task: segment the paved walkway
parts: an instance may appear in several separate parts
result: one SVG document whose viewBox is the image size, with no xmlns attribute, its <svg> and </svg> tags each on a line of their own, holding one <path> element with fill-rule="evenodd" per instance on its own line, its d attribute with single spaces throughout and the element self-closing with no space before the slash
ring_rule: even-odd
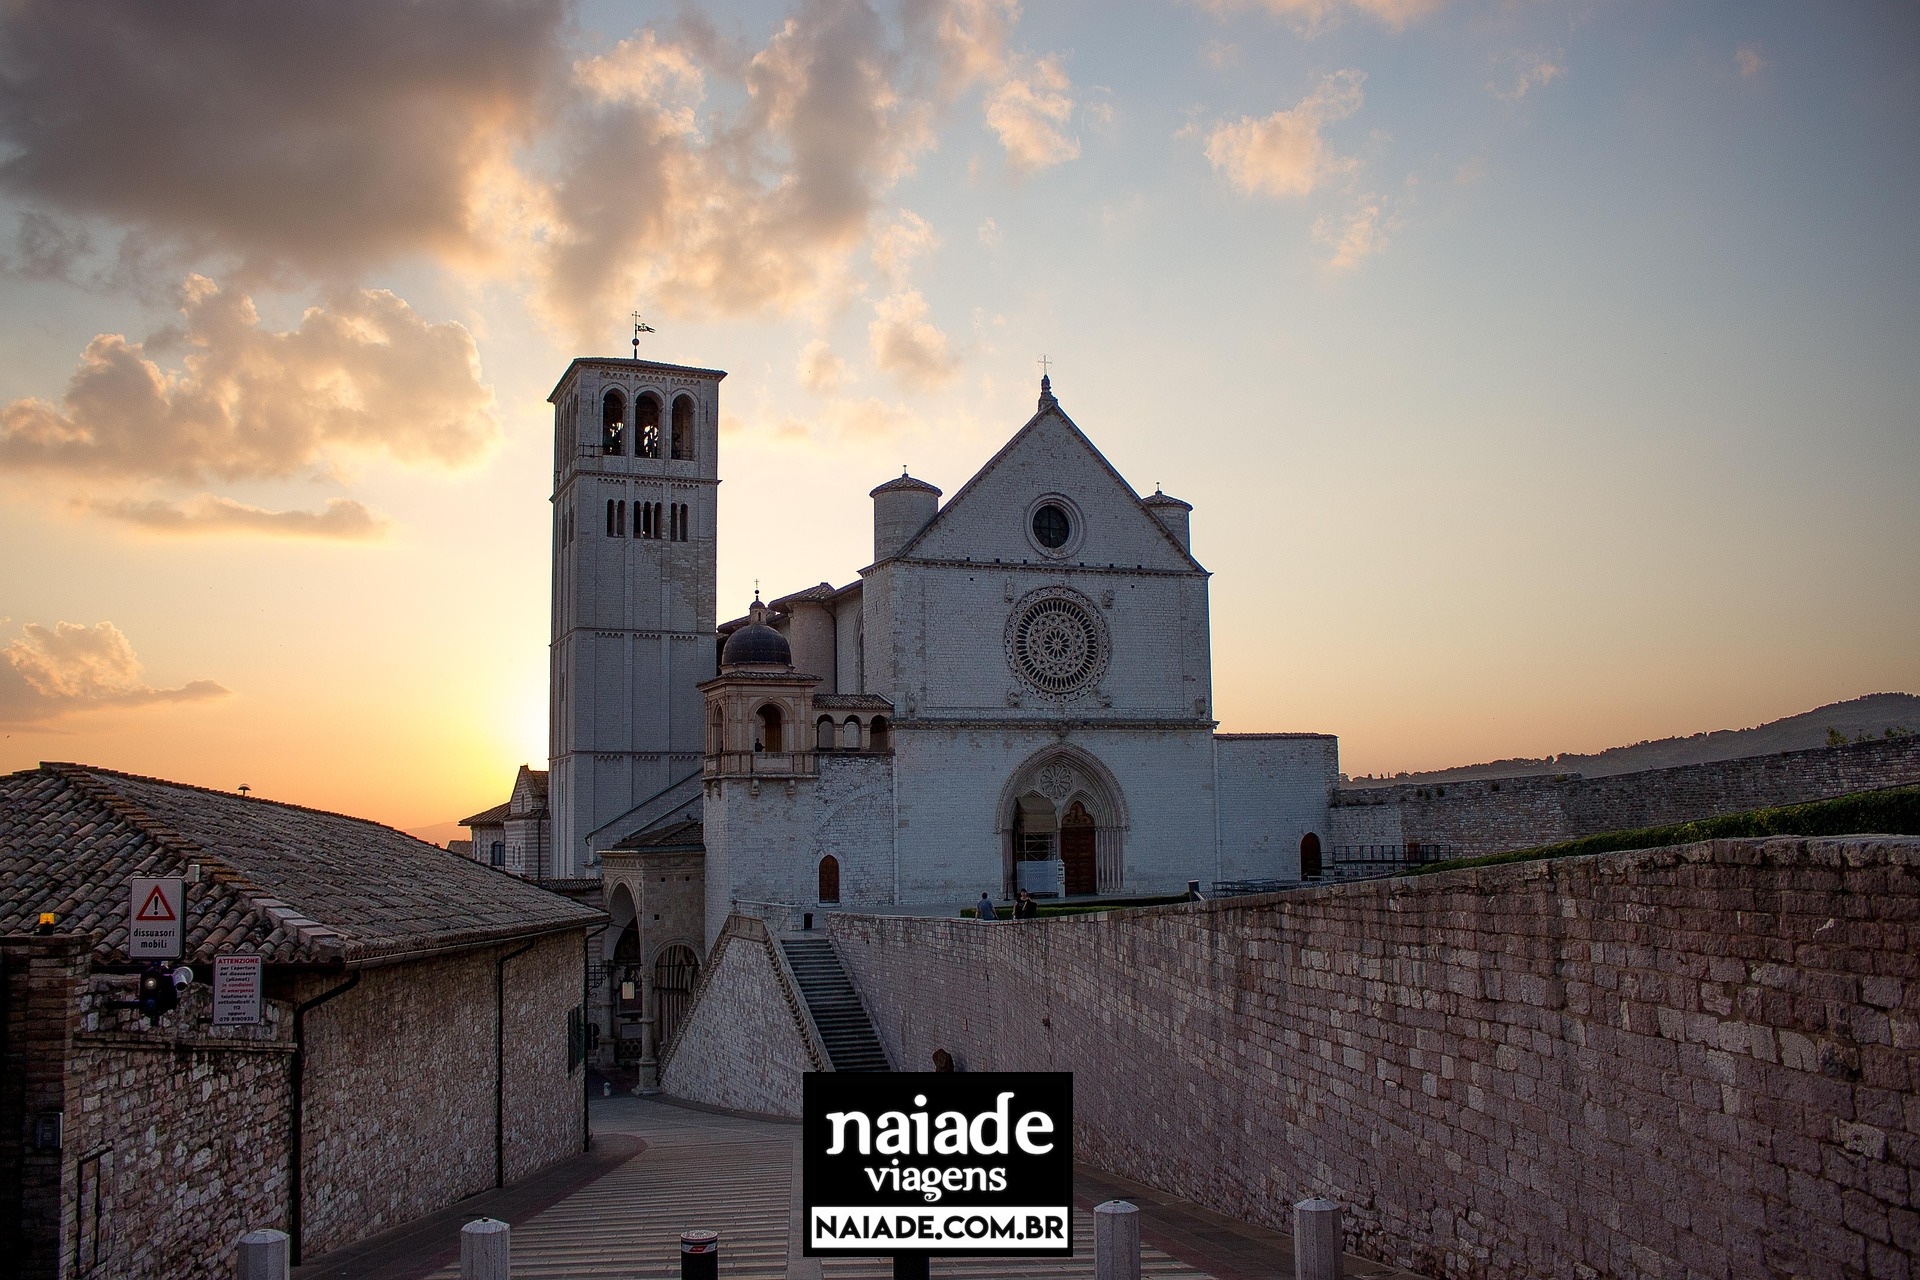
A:
<svg viewBox="0 0 1920 1280">
<path fill-rule="evenodd" d="M 684 1229 L 712 1229 L 722 1237 L 721 1274 L 729 1280 L 889 1280 L 889 1259 L 804 1258 L 800 1252 L 798 1125 L 719 1114 L 629 1096 L 591 1101 L 595 1150 L 519 1187 L 477 1196 L 435 1216 L 294 1270 L 296 1280 L 457 1280 L 458 1226 L 479 1216 L 496 1216 L 513 1224 L 513 1274 L 517 1280 L 674 1280 L 679 1276 L 678 1234 Z M 931 1272 L 942 1280 L 1045 1280 L 1093 1275 L 1091 1207 L 1104 1199 L 1128 1198 L 1143 1211 L 1143 1276 L 1163 1280 L 1293 1280 L 1291 1239 L 1083 1167 L 1076 1170 L 1075 1251 L 1073 1259 L 938 1258 Z M 1349 1256 L 1344 1273 L 1355 1280 L 1419 1280 L 1413 1274 Z"/>
</svg>

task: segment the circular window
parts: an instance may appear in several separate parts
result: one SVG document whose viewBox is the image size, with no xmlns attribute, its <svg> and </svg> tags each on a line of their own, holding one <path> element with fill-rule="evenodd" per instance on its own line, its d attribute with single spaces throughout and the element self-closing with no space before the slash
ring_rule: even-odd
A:
<svg viewBox="0 0 1920 1280">
<path fill-rule="evenodd" d="M 1054 697 L 1066 697 L 1091 687 L 1104 671 L 1108 655 L 1107 630 L 1095 611 L 1076 593 L 1063 588 L 1051 588 L 1027 597 L 1008 619 L 1006 641 L 1009 663 L 1024 683 L 1040 693 Z"/>
<path fill-rule="evenodd" d="M 1066 544 L 1072 533 L 1071 520 L 1067 512 L 1058 504 L 1048 503 L 1035 510 L 1032 517 L 1032 528 L 1035 539 L 1045 548 L 1056 549 Z"/>
</svg>

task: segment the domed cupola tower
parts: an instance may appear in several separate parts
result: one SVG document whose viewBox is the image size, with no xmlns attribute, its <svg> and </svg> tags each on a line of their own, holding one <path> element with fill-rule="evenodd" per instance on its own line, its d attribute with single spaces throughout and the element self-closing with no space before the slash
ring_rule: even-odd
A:
<svg viewBox="0 0 1920 1280">
<path fill-rule="evenodd" d="M 707 740 L 704 772 L 710 797 L 728 779 L 750 780 L 757 794 L 758 780 L 769 778 L 791 779 L 814 776 L 813 743 L 804 729 L 811 723 L 811 693 L 822 677 L 794 669 L 789 640 L 774 624 L 772 612 L 756 593 L 745 622 L 732 625 L 721 648 L 718 677 L 699 685 L 706 701 Z"/>
<path fill-rule="evenodd" d="M 747 624 L 731 632 L 723 646 L 719 665 L 723 673 L 739 668 L 752 668 L 758 670 L 792 671 L 790 644 L 786 637 L 769 623 L 770 611 L 756 593 L 749 610 Z"/>
</svg>

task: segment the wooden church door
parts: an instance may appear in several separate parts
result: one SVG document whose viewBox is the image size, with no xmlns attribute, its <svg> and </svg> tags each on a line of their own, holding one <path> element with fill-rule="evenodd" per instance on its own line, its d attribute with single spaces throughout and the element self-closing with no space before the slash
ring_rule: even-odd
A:
<svg viewBox="0 0 1920 1280">
<path fill-rule="evenodd" d="M 1065 895 L 1089 895 L 1097 892 L 1097 879 L 1094 821 L 1081 802 L 1076 800 L 1061 820 L 1060 837 L 1060 853 L 1063 866 L 1064 891 Z"/>
</svg>

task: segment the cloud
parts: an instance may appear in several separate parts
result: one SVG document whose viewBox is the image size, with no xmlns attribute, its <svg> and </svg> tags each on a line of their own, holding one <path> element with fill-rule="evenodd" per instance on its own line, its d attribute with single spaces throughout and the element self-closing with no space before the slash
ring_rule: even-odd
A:
<svg viewBox="0 0 1920 1280">
<path fill-rule="evenodd" d="M 0 649 L 0 724 L 37 724 L 74 711 L 207 700 L 226 696 L 231 692 L 213 681 L 197 680 L 175 689 L 160 689 L 144 682 L 140 663 L 128 639 L 109 621 L 90 626 L 60 621 L 52 628 L 27 623 L 21 636 Z"/>
<path fill-rule="evenodd" d="M 1352 172 L 1356 162 L 1333 153 L 1320 133 L 1324 125 L 1352 116 L 1362 105 L 1365 72 L 1350 69 L 1331 73 L 1297 105 L 1259 120 L 1246 116 L 1233 123 L 1222 121 L 1211 131 L 1205 151 L 1216 172 L 1223 173 L 1235 188 L 1245 194 L 1284 197 L 1306 196 L 1330 177 Z"/>
<path fill-rule="evenodd" d="M 542 120 L 544 103 L 565 71 L 560 42 L 568 32 L 567 0 L 411 0 L 286 0 L 267 6 L 236 0 L 160 7 L 142 0 L 90 0 L 87 4 L 29 3 L 0 6 L 0 134 L 10 155 L 0 166 L 0 189 L 37 206 L 133 228 L 190 255 L 217 252 L 261 269 L 285 266 L 327 275 L 417 250 L 464 261 L 484 257 L 497 246 L 485 223 L 489 184 Z"/>
<path fill-rule="evenodd" d="M 990 249 L 998 246 L 1002 239 L 1002 233 L 995 219 L 987 216 L 977 228 L 977 238 L 982 245 Z"/>
<path fill-rule="evenodd" d="M 933 27 L 942 70 L 942 90 L 949 97 L 976 83 L 991 83 L 1003 75 L 1010 37 L 1021 13 L 1016 0 L 948 0 L 934 3 L 908 6 L 909 27 L 917 23 Z"/>
<path fill-rule="evenodd" d="M 200 494 L 182 504 L 160 500 L 97 501 L 89 504 L 93 510 L 151 532 L 174 535 L 251 534 L 264 536 L 357 541 L 376 539 L 384 534 L 388 524 L 356 499 L 331 498 L 322 511 L 287 510 L 273 511 L 212 494 Z"/>
<path fill-rule="evenodd" d="M 590 61 L 576 67 L 576 81 L 594 89 L 570 114 L 561 138 L 569 144 L 551 176 L 543 296 L 548 313 L 580 334 L 593 332 L 637 295 L 664 312 L 685 315 L 785 312 L 837 282 L 846 254 L 862 240 L 880 200 L 932 142 L 929 101 L 904 91 L 904 54 L 890 46 L 885 23 L 863 0 L 809 0 L 741 67 L 728 69 L 745 88 L 745 103 L 735 111 L 696 115 L 688 51 L 645 36 L 644 48 L 629 49 L 618 75 Z"/>
<path fill-rule="evenodd" d="M 263 330 L 250 298 L 195 275 L 182 288 L 183 327 L 136 343 L 119 334 L 100 334 L 88 345 L 59 405 L 36 399 L 17 400 L 0 409 L 0 470 L 61 472 L 96 479 L 148 479 L 181 482 L 274 478 L 333 469 L 347 454 L 384 453 L 407 462 L 454 466 L 469 462 L 497 436 L 491 390 L 481 383 L 473 337 L 458 323 L 427 323 L 400 298 L 383 290 L 354 290 L 306 311 L 297 330 Z M 179 372 L 166 371 L 150 356 L 150 348 L 185 349 Z"/>
<path fill-rule="evenodd" d="M 914 212 L 902 209 L 898 218 L 875 234 L 871 253 L 875 266 L 889 282 L 897 283 L 904 280 L 915 259 L 939 246 L 940 240 L 929 223 Z"/>
<path fill-rule="evenodd" d="M 1504 101 L 1517 102 L 1534 89 L 1543 88 L 1565 73 L 1565 67 L 1554 60 L 1559 54 L 1533 54 L 1517 59 L 1518 65 L 1512 85 L 1504 86 L 1489 82 L 1486 87 L 1489 92 Z"/>
<path fill-rule="evenodd" d="M 1301 35 L 1314 36 L 1334 25 L 1349 11 L 1373 19 L 1391 30 L 1398 31 L 1439 8 L 1441 0 L 1195 0 L 1198 6 L 1223 19 L 1256 8 L 1287 22 Z"/>
<path fill-rule="evenodd" d="M 1010 166 L 1021 173 L 1033 173 L 1072 160 L 1080 154 L 1079 142 L 1063 132 L 1072 119 L 1074 105 L 1069 79 L 1055 57 L 1033 58 L 1022 56 L 1013 62 L 1005 79 L 988 95 L 985 118 L 1005 149 Z"/>
<path fill-rule="evenodd" d="M 850 375 L 845 363 L 830 347 L 824 339 L 816 338 L 803 349 L 798 360 L 796 372 L 803 387 L 812 392 L 821 393 L 832 392 L 845 383 Z"/>
<path fill-rule="evenodd" d="M 1019 173 L 1035 173 L 1079 157 L 1080 146 L 1065 130 L 1073 115 L 1072 85 L 1057 57 L 1008 52 L 1012 34 L 1021 14 L 1016 0 L 936 0 L 908 6 L 908 27 L 931 26 L 942 70 L 941 87 L 944 97 L 952 98 L 976 85 L 984 87 L 983 118 L 1002 145 L 1010 166 Z M 1111 122 L 1111 108 L 1102 103 L 1096 110 L 1099 124 Z"/>
<path fill-rule="evenodd" d="M 946 334 L 926 320 L 928 305 L 919 291 L 909 291 L 886 297 L 875 304 L 876 317 L 869 325 L 870 350 L 876 366 L 909 387 L 927 389 L 946 383 L 958 369 L 958 361 L 951 352 Z"/>
<path fill-rule="evenodd" d="M 1326 265 L 1335 269 L 1352 268 L 1384 247 L 1381 201 L 1376 197 L 1369 197 L 1356 209 L 1340 217 L 1324 216 L 1317 220 L 1313 229 L 1314 239 L 1332 249 Z"/>
<path fill-rule="evenodd" d="M 41 211 L 28 210 L 21 215 L 16 225 L 14 251 L 6 257 L 4 268 L 6 274 L 26 279 L 68 279 L 74 274 L 80 262 L 94 250 L 93 238 L 85 227 L 63 222 Z"/>
<path fill-rule="evenodd" d="M 268 7 L 216 0 L 173 14 L 140 0 L 104 0 L 88 5 L 0 5 L 0 188 L 27 211 L 0 270 L 18 276 L 74 278 L 80 260 L 118 253 L 98 282 L 151 288 L 194 267 L 245 289 L 316 282 L 333 289 L 372 267 L 408 257 L 509 274 L 551 323 L 580 341 L 600 336 L 633 305 L 676 318 L 779 313 L 859 289 L 848 273 L 889 193 L 934 140 L 935 118 L 976 88 L 1015 168 L 1045 169 L 1078 151 L 1065 127 L 1073 102 L 1057 60 L 1007 52 L 1020 11 L 1014 0 L 904 0 L 897 13 L 867 0 L 800 0 L 758 46 L 725 40 L 698 11 L 585 55 L 568 50 L 579 34 L 570 0 L 413 0 L 294 0 Z"/>
<path fill-rule="evenodd" d="M 1743 77 L 1751 77 L 1760 73 L 1768 64 L 1755 47 L 1751 45 L 1741 45 L 1736 49 L 1735 60 L 1739 73 Z"/>
</svg>

